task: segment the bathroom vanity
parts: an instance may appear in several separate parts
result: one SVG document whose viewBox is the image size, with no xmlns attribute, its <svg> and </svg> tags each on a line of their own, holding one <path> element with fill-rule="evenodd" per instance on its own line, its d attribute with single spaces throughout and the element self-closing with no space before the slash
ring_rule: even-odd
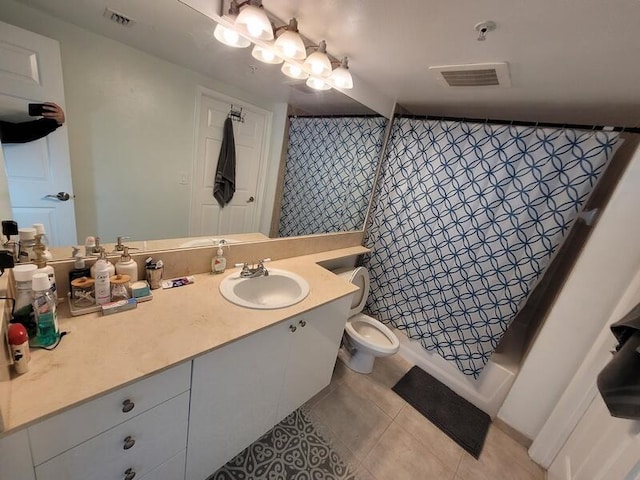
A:
<svg viewBox="0 0 640 480">
<path fill-rule="evenodd" d="M 361 246 L 272 262 L 273 266 L 298 274 L 310 283 L 310 296 L 294 306 L 275 310 L 253 310 L 234 305 L 223 299 L 217 290 L 224 275 L 197 274 L 194 285 L 155 291 L 153 301 L 140 304 L 137 309 L 105 317 L 95 314 L 79 317 L 62 317 L 61 330 L 70 332 L 55 351 L 34 351 L 30 373 L 11 379 L 9 406 L 3 413 L 6 431 L 0 441 L 2 476 L 27 480 L 92 479 L 110 478 L 168 480 L 203 480 L 329 383 L 341 337 L 355 287 L 318 265 L 317 261 L 365 252 Z"/>
</svg>

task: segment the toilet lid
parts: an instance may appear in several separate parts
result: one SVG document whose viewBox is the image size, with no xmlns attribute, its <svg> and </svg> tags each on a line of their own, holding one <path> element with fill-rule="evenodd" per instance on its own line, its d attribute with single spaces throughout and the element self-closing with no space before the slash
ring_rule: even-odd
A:
<svg viewBox="0 0 640 480">
<path fill-rule="evenodd" d="M 359 267 L 355 269 L 350 269 L 339 273 L 337 275 L 358 287 L 360 289 L 353 294 L 351 308 L 349 315 L 350 317 L 362 311 L 366 302 L 368 296 L 370 285 L 370 281 L 368 271 L 365 267 Z"/>
</svg>

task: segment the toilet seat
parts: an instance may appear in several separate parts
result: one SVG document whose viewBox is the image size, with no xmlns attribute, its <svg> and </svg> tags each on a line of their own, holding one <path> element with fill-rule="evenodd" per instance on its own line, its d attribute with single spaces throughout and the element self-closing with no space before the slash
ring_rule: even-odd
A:
<svg viewBox="0 0 640 480">
<path fill-rule="evenodd" d="M 354 269 L 350 268 L 334 272 L 346 280 L 359 288 L 359 290 L 353 294 L 351 307 L 348 315 L 351 317 L 362 312 L 363 309 L 367 300 L 370 289 L 370 280 L 368 270 L 363 267 L 358 267 Z"/>
<path fill-rule="evenodd" d="M 374 352 L 377 352 L 383 355 L 392 355 L 398 351 L 400 345 L 398 339 L 391 330 L 379 321 L 364 314 L 359 313 L 349 318 L 345 326 L 345 329 L 350 337 L 358 343 Z"/>
</svg>

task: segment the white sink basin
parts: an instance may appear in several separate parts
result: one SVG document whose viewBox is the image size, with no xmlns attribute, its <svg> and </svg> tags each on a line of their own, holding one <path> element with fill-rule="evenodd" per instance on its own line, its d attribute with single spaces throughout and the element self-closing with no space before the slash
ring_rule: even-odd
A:
<svg viewBox="0 0 640 480">
<path fill-rule="evenodd" d="M 220 285 L 220 291 L 223 297 L 234 304 L 248 308 L 257 309 L 275 309 L 287 307 L 298 303 L 308 296 L 309 290 L 309 285 L 302 277 L 288 271 L 268 268 L 269 275 L 252 278 L 241 278 L 239 272 L 234 273 L 223 279 Z"/>
</svg>

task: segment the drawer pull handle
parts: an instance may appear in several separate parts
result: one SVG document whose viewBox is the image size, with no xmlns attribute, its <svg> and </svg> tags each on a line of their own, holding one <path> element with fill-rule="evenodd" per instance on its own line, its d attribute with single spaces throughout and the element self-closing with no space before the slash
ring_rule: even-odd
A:
<svg viewBox="0 0 640 480">
<path fill-rule="evenodd" d="M 302 320 L 300 320 L 299 323 L 301 327 L 305 327 L 306 325 L 306 321 Z"/>
<path fill-rule="evenodd" d="M 290 325 L 289 328 L 291 332 L 295 332 L 297 329 L 298 328 L 294 325 Z"/>
<path fill-rule="evenodd" d="M 135 441 L 131 436 L 127 436 L 124 440 L 124 444 L 123 449 L 126 450 L 130 449 L 131 448 L 135 445 L 136 442 Z"/>
<path fill-rule="evenodd" d="M 132 468 L 128 468 L 125 472 L 125 475 L 124 480 L 132 480 L 135 478 L 136 474 L 136 473 Z"/>
<path fill-rule="evenodd" d="M 135 403 L 130 400 L 131 399 L 126 399 L 123 403 L 122 411 L 123 413 L 127 413 L 131 411 L 135 407 Z"/>
</svg>

